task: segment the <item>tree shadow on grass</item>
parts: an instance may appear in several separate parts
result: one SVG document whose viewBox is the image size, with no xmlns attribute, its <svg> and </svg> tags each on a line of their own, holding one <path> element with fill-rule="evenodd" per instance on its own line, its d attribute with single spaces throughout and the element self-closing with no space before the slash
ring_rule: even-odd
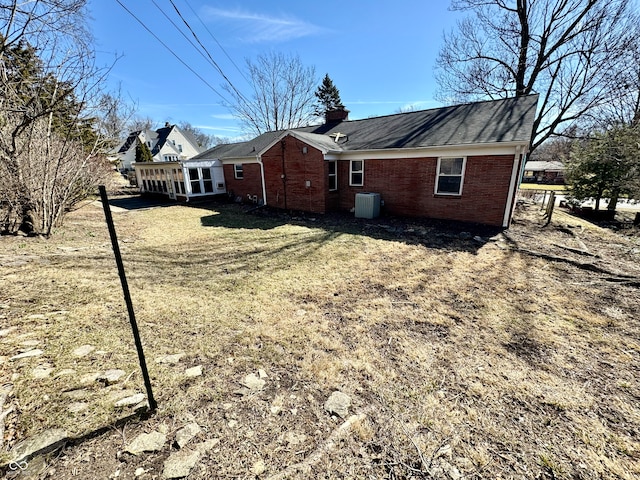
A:
<svg viewBox="0 0 640 480">
<path fill-rule="evenodd" d="M 176 201 L 171 200 L 167 197 L 158 195 L 128 195 L 124 196 L 112 197 L 108 199 L 109 206 L 118 207 L 127 210 L 138 210 L 161 207 L 168 207 L 177 205 Z"/>
<path fill-rule="evenodd" d="M 355 218 L 352 213 L 338 212 L 319 214 L 286 211 L 267 207 L 256 208 L 233 204 L 210 203 L 200 206 L 215 212 L 200 219 L 204 227 L 218 227 L 234 229 L 250 229 L 269 230 L 286 225 L 294 225 L 323 230 L 327 233 L 361 235 L 376 239 L 387 240 L 451 251 L 465 251 L 474 254 L 503 230 L 502 228 L 470 223 L 420 218 L 396 217 L 387 216 L 371 219 Z"/>
</svg>

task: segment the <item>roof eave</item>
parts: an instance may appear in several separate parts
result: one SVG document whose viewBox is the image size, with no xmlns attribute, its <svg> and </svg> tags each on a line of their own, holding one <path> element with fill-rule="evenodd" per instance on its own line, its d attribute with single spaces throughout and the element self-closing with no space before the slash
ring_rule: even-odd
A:
<svg viewBox="0 0 640 480">
<path fill-rule="evenodd" d="M 445 150 L 454 151 L 482 150 L 487 151 L 503 151 L 506 153 L 513 153 L 506 150 L 512 150 L 518 147 L 525 147 L 525 152 L 528 147 L 528 140 L 521 140 L 519 141 L 463 144 L 439 145 L 405 148 L 362 149 L 332 152 L 326 152 L 325 157 L 338 157 L 344 159 L 351 157 L 358 157 L 365 156 L 369 158 L 381 158 L 416 157 Z"/>
</svg>

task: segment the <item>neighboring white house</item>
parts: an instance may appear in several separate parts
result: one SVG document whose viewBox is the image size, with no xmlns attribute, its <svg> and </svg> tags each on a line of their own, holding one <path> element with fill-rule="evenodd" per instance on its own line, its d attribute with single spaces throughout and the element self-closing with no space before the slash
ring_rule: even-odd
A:
<svg viewBox="0 0 640 480">
<path fill-rule="evenodd" d="M 524 183 L 562 184 L 564 181 L 565 167 L 563 163 L 559 161 L 529 161 L 525 163 L 522 181 Z"/>
<path fill-rule="evenodd" d="M 131 132 L 127 139 L 122 143 L 116 151 L 119 162 L 119 169 L 122 171 L 128 171 L 132 169 L 132 165 L 135 161 L 135 154 L 137 143 L 145 143 L 151 152 L 153 157 L 153 162 L 173 162 L 190 159 L 203 151 L 193 136 L 188 132 L 182 131 L 175 125 L 166 124 L 165 127 L 155 130 L 148 129 Z"/>
<path fill-rule="evenodd" d="M 222 194 L 226 193 L 226 188 L 221 160 L 209 159 L 192 159 L 190 160 L 163 162 L 152 162 L 134 163 L 137 183 L 141 193 L 151 193 L 165 195 L 172 199 L 180 199 L 188 202 L 191 198 Z"/>
</svg>

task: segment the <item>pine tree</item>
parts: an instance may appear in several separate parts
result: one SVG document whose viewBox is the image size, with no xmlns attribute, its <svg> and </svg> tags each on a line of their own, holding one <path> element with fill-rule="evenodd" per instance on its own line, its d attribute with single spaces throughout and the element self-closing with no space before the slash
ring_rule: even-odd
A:
<svg viewBox="0 0 640 480">
<path fill-rule="evenodd" d="M 331 79 L 328 74 L 326 74 L 321 84 L 316 91 L 315 95 L 317 98 L 317 102 L 315 105 L 315 114 L 319 116 L 324 116 L 327 111 L 344 108 L 344 106 L 341 101 L 339 91 Z"/>
<path fill-rule="evenodd" d="M 138 141 L 135 152 L 135 162 L 153 162 L 153 157 L 151 152 L 149 148 L 145 143 Z"/>
</svg>

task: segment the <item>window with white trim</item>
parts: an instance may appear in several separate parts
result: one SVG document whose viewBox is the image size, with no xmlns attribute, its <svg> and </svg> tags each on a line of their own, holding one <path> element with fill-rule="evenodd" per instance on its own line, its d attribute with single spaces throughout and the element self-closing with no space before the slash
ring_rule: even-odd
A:
<svg viewBox="0 0 640 480">
<path fill-rule="evenodd" d="M 237 179 L 243 179 L 243 165 L 241 164 L 234 164 L 234 178 Z"/>
<path fill-rule="evenodd" d="M 328 187 L 329 191 L 335 191 L 338 189 L 337 178 L 337 161 L 328 161 Z"/>
<path fill-rule="evenodd" d="M 466 161 L 466 157 L 447 157 L 438 159 L 436 184 L 435 187 L 435 193 L 443 195 L 461 195 Z"/>
<path fill-rule="evenodd" d="M 189 168 L 188 173 L 191 185 L 191 192 L 194 194 L 198 194 L 202 193 L 202 190 L 200 180 L 200 174 L 198 168 Z"/>
<path fill-rule="evenodd" d="M 350 186 L 363 186 L 364 174 L 364 160 L 350 160 Z"/>
</svg>

